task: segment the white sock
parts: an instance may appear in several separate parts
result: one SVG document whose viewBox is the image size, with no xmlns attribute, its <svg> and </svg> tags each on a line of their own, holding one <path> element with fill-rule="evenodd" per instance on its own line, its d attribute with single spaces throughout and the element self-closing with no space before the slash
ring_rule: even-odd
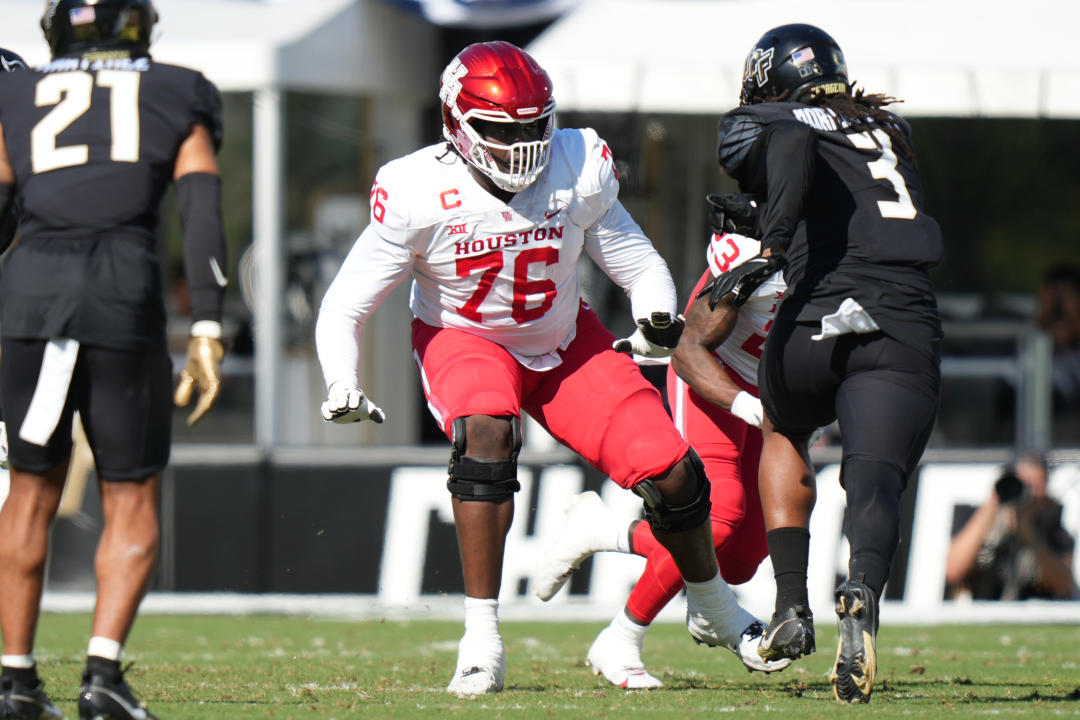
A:
<svg viewBox="0 0 1080 720">
<path fill-rule="evenodd" d="M 611 551 L 630 553 L 629 538 L 629 527 L 635 519 L 622 517 L 606 512 L 591 518 L 592 524 L 590 532 L 590 547 L 594 552 Z"/>
<path fill-rule="evenodd" d="M 623 527 L 618 532 L 616 536 L 616 545 L 615 550 L 621 553 L 628 554 L 632 553 L 631 540 L 631 529 L 635 521 L 631 519 L 627 521 Z"/>
<path fill-rule="evenodd" d="M 110 660 L 120 662 L 122 654 L 122 645 L 117 641 L 107 638 L 99 636 L 94 636 L 90 638 L 87 654 L 91 656 L 101 657 Z"/>
<path fill-rule="evenodd" d="M 475 637 L 498 636 L 499 632 L 498 609 L 498 600 L 474 598 L 466 596 L 464 601 L 465 609 L 465 621 L 466 635 Z"/>
<path fill-rule="evenodd" d="M 619 611 L 613 619 L 609 626 L 614 634 L 618 637 L 635 646 L 640 650 L 643 645 L 644 637 L 650 625 L 641 625 L 630 618 L 624 609 Z"/>
<path fill-rule="evenodd" d="M 0 664 L 4 667 L 16 669 L 30 669 L 34 667 L 35 662 L 33 653 L 22 655 L 4 655 L 0 656 Z"/>
<path fill-rule="evenodd" d="M 711 579 L 703 582 L 685 581 L 688 605 L 694 608 L 705 609 L 720 615 L 733 617 L 741 609 L 733 592 L 730 587 L 723 579 L 719 572 Z"/>
</svg>

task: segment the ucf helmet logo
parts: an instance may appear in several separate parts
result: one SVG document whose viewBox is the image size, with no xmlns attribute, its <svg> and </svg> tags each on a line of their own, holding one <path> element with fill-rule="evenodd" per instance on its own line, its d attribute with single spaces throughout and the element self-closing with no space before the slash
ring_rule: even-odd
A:
<svg viewBox="0 0 1080 720">
<path fill-rule="evenodd" d="M 768 81 L 769 71 L 771 70 L 774 56 L 774 48 L 771 47 L 766 49 L 759 48 L 755 48 L 747 58 L 744 71 L 744 82 L 752 78 L 758 87 L 764 86 Z"/>
</svg>

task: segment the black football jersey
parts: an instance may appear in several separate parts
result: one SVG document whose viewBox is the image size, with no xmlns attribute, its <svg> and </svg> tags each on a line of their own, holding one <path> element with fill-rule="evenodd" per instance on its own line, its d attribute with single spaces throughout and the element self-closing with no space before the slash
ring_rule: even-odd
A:
<svg viewBox="0 0 1080 720">
<path fill-rule="evenodd" d="M 29 338 L 70 337 L 107 347 L 129 348 L 163 341 L 165 316 L 155 235 L 161 202 L 171 181 L 178 149 L 197 123 L 207 127 L 217 145 L 222 135 L 220 94 L 198 71 L 151 61 L 149 57 L 95 59 L 67 56 L 25 72 L 9 73 L 0 78 L 0 120 L 20 206 L 19 243 L 8 256 L 3 275 L 3 335 Z"/>
<path fill-rule="evenodd" d="M 924 212 L 921 183 L 913 160 L 892 145 L 891 137 L 878 125 L 854 128 L 827 109 L 798 103 L 768 102 L 739 108 L 726 114 L 719 124 L 718 158 L 728 174 L 738 181 L 743 191 L 756 194 L 768 206 L 778 186 L 786 186 L 786 191 L 802 198 L 798 217 L 779 217 L 772 226 L 794 228 L 782 244 L 788 260 L 785 276 L 789 287 L 781 313 L 802 322 L 818 321 L 823 315 L 833 313 L 847 296 L 855 298 L 889 335 L 920 344 L 941 336 L 929 270 L 940 261 L 942 249 L 941 231 L 935 220 Z M 817 139 L 812 177 L 800 178 L 797 158 L 767 158 L 769 137 L 786 123 L 798 123 L 811 129 Z M 910 143 L 910 128 L 902 118 L 892 115 L 893 122 Z M 782 177 L 768 178 L 769 171 Z"/>
</svg>

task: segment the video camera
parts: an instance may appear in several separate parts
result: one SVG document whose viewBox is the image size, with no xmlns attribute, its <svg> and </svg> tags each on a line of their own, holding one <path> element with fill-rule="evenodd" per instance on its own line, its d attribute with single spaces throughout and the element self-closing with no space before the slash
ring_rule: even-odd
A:
<svg viewBox="0 0 1080 720">
<path fill-rule="evenodd" d="M 999 501 L 1003 504 L 1014 503 L 1018 503 L 1027 497 L 1027 487 L 1010 466 L 1002 471 L 1001 475 L 995 483 L 994 489 Z"/>
</svg>

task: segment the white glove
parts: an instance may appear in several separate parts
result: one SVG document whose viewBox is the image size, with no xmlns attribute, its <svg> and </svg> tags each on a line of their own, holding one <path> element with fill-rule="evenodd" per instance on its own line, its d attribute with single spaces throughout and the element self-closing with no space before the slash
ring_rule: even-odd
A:
<svg viewBox="0 0 1080 720">
<path fill-rule="evenodd" d="M 763 416 L 763 408 L 760 400 L 749 393 L 745 391 L 740 391 L 736 396 L 731 405 L 731 413 L 753 427 L 761 427 Z"/>
<path fill-rule="evenodd" d="M 356 386 L 344 383 L 335 383 L 330 386 L 327 400 L 321 404 L 321 412 L 325 421 L 331 421 L 337 423 L 350 423 L 363 421 L 369 419 L 376 423 L 382 423 L 385 419 L 385 413 L 364 395 L 362 390 Z"/>
<path fill-rule="evenodd" d="M 615 351 L 623 353 L 631 353 L 649 358 L 669 357 L 675 353 L 684 325 L 684 319 L 680 315 L 673 316 L 666 312 L 654 312 L 649 319 L 637 319 L 638 327 L 633 334 L 626 338 L 616 340 L 612 346 Z"/>
</svg>

